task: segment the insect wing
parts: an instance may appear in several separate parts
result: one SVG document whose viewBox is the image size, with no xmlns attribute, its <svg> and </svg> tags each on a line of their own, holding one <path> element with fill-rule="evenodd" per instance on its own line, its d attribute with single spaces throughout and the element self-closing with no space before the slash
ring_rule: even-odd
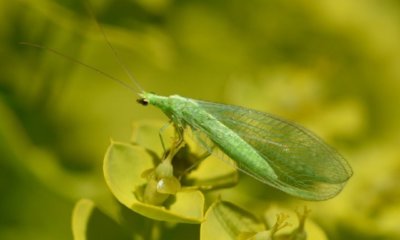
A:
<svg viewBox="0 0 400 240">
<path fill-rule="evenodd" d="M 341 191 L 345 184 L 352 174 L 351 168 L 347 162 L 342 156 L 313 133 L 298 125 L 275 116 L 265 113 L 241 107 L 214 103 L 202 101 L 193 100 L 202 108 L 238 135 L 256 150 L 274 170 L 278 178 L 273 180 L 252 175 L 252 172 L 244 171 L 248 174 L 267 184 L 271 185 L 281 190 L 293 195 L 312 200 L 323 200 L 333 197 Z"/>
</svg>

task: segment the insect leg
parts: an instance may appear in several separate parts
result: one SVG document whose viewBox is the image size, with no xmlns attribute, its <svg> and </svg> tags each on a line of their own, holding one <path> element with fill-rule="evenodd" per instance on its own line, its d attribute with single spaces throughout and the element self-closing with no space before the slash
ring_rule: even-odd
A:
<svg viewBox="0 0 400 240">
<path fill-rule="evenodd" d="M 166 150 L 166 149 L 163 136 L 163 132 L 171 125 L 171 121 L 169 122 L 162 127 L 160 128 L 159 132 L 159 136 L 162 146 L 164 153 L 165 156 Z"/>
<path fill-rule="evenodd" d="M 174 144 L 179 145 L 181 145 L 184 140 L 184 128 L 182 127 L 177 126 L 179 125 L 174 124 L 175 132 L 177 136 L 176 143 Z"/>
<path fill-rule="evenodd" d="M 205 149 L 205 152 L 201 154 L 201 155 L 197 157 L 198 159 L 198 161 L 194 162 L 191 166 L 186 169 L 182 175 L 184 175 L 191 171 L 192 170 L 197 166 L 205 159 L 210 156 L 215 146 L 210 146 L 209 143 L 208 145 L 204 139 L 202 139 L 198 131 L 192 128 L 192 131 L 195 139 L 199 145 Z"/>
</svg>

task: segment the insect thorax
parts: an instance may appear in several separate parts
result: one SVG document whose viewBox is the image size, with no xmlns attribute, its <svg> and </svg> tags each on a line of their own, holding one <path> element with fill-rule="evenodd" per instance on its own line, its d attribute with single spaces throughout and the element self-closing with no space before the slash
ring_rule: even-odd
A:
<svg viewBox="0 0 400 240">
<path fill-rule="evenodd" d="M 142 97 L 147 100 L 149 104 L 153 105 L 160 109 L 172 120 L 176 120 L 176 118 L 181 119 L 183 114 L 186 112 L 187 108 L 194 107 L 191 105 L 195 104 L 189 99 L 182 97 L 178 95 L 172 95 L 168 97 L 162 96 L 157 95 L 152 93 L 144 93 L 143 92 Z"/>
</svg>

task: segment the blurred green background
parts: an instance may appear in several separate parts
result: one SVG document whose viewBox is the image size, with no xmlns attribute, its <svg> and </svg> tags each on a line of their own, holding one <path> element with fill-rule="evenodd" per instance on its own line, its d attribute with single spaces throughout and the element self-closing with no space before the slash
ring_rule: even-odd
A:
<svg viewBox="0 0 400 240">
<path fill-rule="evenodd" d="M 340 195 L 330 201 L 305 203 L 313 210 L 311 217 L 323 228 L 331 239 L 400 239 L 400 103 L 400 2 L 395 0 L 365 1 L 281 1 L 250 0 L 245 1 L 104 0 L 98 1 L 92 0 L 92 7 L 112 43 L 144 89 L 164 95 L 177 94 L 188 97 L 244 106 L 276 114 L 300 123 L 315 132 L 342 153 L 353 167 L 354 175 Z M 146 119 L 166 119 L 158 109 L 144 108 L 135 103 L 135 94 L 95 72 L 47 51 L 21 45 L 21 41 L 31 42 L 55 49 L 122 79 L 126 78 L 81 0 L 0 1 L 0 39 L 1 43 L 0 88 L 0 239 L 71 239 L 70 221 L 72 208 L 77 199 L 84 197 L 91 198 L 107 212 L 114 207 L 114 201 L 104 182 L 102 172 L 102 160 L 110 138 L 127 141 L 131 133 L 131 122 Z M 223 198 L 255 211 L 262 210 L 272 203 L 302 206 L 305 202 L 283 194 L 244 176 L 235 194 L 221 192 Z"/>
</svg>

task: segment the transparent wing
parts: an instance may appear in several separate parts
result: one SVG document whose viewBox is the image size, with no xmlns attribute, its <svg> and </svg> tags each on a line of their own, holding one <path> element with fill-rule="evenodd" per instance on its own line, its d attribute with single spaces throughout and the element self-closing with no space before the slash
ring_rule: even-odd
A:
<svg viewBox="0 0 400 240">
<path fill-rule="evenodd" d="M 333 197 L 340 192 L 347 180 L 351 177 L 352 173 L 351 167 L 343 157 L 314 134 L 299 125 L 292 123 L 269 114 L 241 107 L 213 103 L 194 100 L 202 108 L 238 135 L 254 148 L 268 163 L 274 170 L 278 178 L 274 180 L 270 178 L 263 178 L 259 176 L 254 176 L 251 172 L 241 169 L 248 174 L 267 184 L 271 185 L 288 193 L 294 195 L 307 199 L 316 200 L 321 200 Z"/>
</svg>

